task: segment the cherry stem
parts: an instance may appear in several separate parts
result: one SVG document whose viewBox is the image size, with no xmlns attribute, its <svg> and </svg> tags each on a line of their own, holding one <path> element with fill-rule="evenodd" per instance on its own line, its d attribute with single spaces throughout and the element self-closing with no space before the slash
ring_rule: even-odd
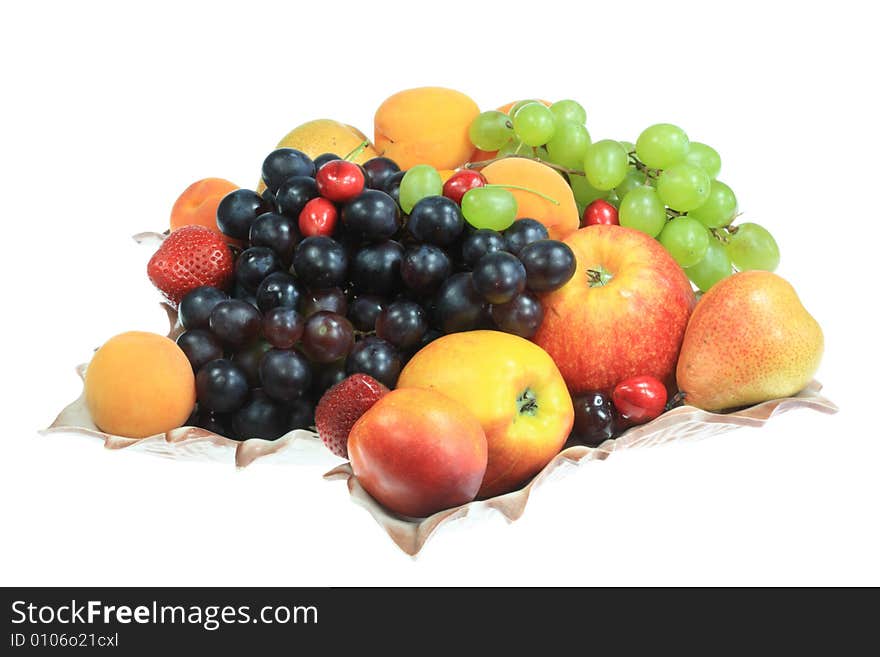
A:
<svg viewBox="0 0 880 657">
<path fill-rule="evenodd" d="M 502 184 L 492 184 L 484 185 L 483 188 L 494 188 L 513 189 L 532 193 L 556 205 L 560 205 L 559 201 L 543 193 L 533 189 L 519 185 L 507 184 L 500 183 Z"/>
<path fill-rule="evenodd" d="M 536 156 L 531 156 L 515 153 L 513 153 L 486 160 L 471 162 L 465 164 L 462 168 L 469 169 L 479 169 L 499 161 L 512 158 L 517 158 L 533 160 L 544 165 L 561 172 L 573 175 L 586 176 L 583 171 L 572 169 L 546 161 Z"/>
<path fill-rule="evenodd" d="M 346 161 L 350 161 L 354 158 L 358 156 L 369 146 L 369 141 L 365 140 L 343 158 Z"/>
</svg>

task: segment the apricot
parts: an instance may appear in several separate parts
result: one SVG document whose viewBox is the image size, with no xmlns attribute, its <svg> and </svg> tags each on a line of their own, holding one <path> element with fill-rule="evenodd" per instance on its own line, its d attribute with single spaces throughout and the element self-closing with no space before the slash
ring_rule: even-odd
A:
<svg viewBox="0 0 880 657">
<path fill-rule="evenodd" d="M 473 150 L 468 134 L 469 125 L 479 113 L 478 105 L 468 96 L 458 91 L 437 87 L 422 87 L 398 92 L 387 99 L 379 106 L 374 119 L 376 149 L 383 155 L 392 159 L 403 169 L 408 169 L 418 164 L 428 164 L 438 169 L 454 169 L 467 162 Z"/>
<path fill-rule="evenodd" d="M 171 339 L 150 332 L 132 331 L 114 336 L 97 350 L 87 368 L 84 383 L 85 402 L 94 422 L 99 429 L 108 433 L 134 438 L 141 438 L 165 432 L 183 425 L 194 408 L 196 397 L 195 378 L 190 364 L 183 352 Z"/>
<path fill-rule="evenodd" d="M 170 227 L 172 231 L 187 225 L 199 225 L 220 233 L 216 223 L 216 213 L 219 203 L 226 194 L 240 187 L 225 179 L 212 177 L 196 181 L 186 188 L 173 205 L 170 220 Z"/>
<path fill-rule="evenodd" d="M 565 179 L 555 170 L 539 162 L 524 158 L 504 158 L 485 167 L 481 171 L 490 184 L 521 186 L 541 193 L 558 202 L 558 205 L 530 191 L 510 189 L 518 204 L 517 218 L 532 218 L 539 221 L 547 227 L 551 239 L 560 240 L 579 228 L 580 218 L 572 191 Z"/>
</svg>

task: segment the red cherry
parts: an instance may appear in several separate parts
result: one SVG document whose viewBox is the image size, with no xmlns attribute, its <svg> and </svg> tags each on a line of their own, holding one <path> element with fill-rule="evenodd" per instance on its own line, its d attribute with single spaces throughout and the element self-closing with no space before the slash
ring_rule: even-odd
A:
<svg viewBox="0 0 880 657">
<path fill-rule="evenodd" d="M 465 193 L 471 189 L 485 186 L 488 181 L 480 172 L 467 169 L 463 169 L 453 174 L 445 183 L 442 191 L 443 195 L 460 205 L 461 200 Z"/>
<path fill-rule="evenodd" d="M 618 211 L 613 205 L 602 199 L 597 199 L 588 205 L 585 209 L 583 217 L 583 226 L 598 225 L 619 225 Z"/>
<path fill-rule="evenodd" d="M 334 230 L 337 221 L 338 213 L 336 206 L 326 198 L 318 197 L 307 202 L 300 213 L 298 222 L 300 233 L 305 237 L 320 235 L 331 236 Z"/>
<path fill-rule="evenodd" d="M 342 160 L 333 160 L 323 165 L 318 171 L 315 178 L 320 195 L 331 201 L 342 203 L 348 202 L 357 196 L 365 189 L 365 179 L 363 171 L 357 164 Z"/>
<path fill-rule="evenodd" d="M 620 416 L 631 424 L 642 424 L 656 418 L 664 412 L 667 399 L 667 392 L 663 383 L 652 376 L 643 375 L 629 378 L 617 384 L 612 393 L 612 401 Z"/>
</svg>

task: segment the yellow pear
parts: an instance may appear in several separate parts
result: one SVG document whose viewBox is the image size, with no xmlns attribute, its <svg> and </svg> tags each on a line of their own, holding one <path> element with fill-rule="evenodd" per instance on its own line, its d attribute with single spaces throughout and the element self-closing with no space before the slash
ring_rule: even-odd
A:
<svg viewBox="0 0 880 657">
<path fill-rule="evenodd" d="M 796 394 L 810 382 L 820 363 L 824 343 L 822 330 L 814 318 L 806 311 L 792 286 L 778 275 L 764 271 L 748 271 L 735 274 L 714 285 L 699 301 L 688 323 L 677 367 L 678 388 L 686 394 L 685 403 L 705 410 L 716 411 L 749 405 Z"/>
</svg>

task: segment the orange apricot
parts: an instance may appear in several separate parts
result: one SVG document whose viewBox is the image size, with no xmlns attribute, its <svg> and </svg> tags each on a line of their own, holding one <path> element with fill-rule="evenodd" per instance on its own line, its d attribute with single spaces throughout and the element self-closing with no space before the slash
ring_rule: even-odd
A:
<svg viewBox="0 0 880 657">
<path fill-rule="evenodd" d="M 217 233 L 221 233 L 216 223 L 216 214 L 218 206 L 224 195 L 240 187 L 229 181 L 221 178 L 206 178 L 195 182 L 185 189 L 175 202 L 172 208 L 170 220 L 170 227 L 172 231 L 187 225 L 198 225 L 206 227 Z"/>
<path fill-rule="evenodd" d="M 154 333 L 131 331 L 114 336 L 98 349 L 88 366 L 85 374 L 84 391 L 86 405 L 96 426 L 104 432 L 134 438 L 141 438 L 162 433 L 182 425 L 193 410 L 196 399 L 195 379 L 191 365 L 181 349 L 170 339 Z"/>
</svg>

